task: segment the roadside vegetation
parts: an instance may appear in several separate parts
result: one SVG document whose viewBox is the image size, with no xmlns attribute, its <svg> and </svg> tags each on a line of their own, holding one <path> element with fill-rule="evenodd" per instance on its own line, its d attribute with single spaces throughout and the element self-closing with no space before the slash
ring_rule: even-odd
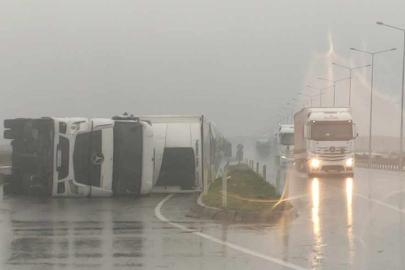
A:
<svg viewBox="0 0 405 270">
<path fill-rule="evenodd" d="M 279 211 L 291 209 L 291 204 L 284 201 L 280 202 L 280 196 L 277 195 L 274 187 L 263 179 L 260 175 L 254 172 L 245 164 L 241 164 L 228 167 L 228 176 L 230 176 L 227 182 L 228 192 L 226 209 L 240 211 L 269 211 L 274 210 Z M 213 207 L 222 208 L 222 179 L 218 178 L 211 184 L 207 195 L 202 198 L 204 204 Z"/>
</svg>

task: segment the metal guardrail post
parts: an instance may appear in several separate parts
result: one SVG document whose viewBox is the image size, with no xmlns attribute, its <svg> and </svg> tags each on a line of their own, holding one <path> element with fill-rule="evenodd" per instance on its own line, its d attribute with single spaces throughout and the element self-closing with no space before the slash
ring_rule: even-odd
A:
<svg viewBox="0 0 405 270">
<path fill-rule="evenodd" d="M 204 180 L 203 194 L 206 195 L 207 195 L 208 191 L 208 179 L 206 174 L 204 172 L 203 182 Z"/>
<path fill-rule="evenodd" d="M 266 169 L 266 165 L 263 165 L 263 178 L 266 182 L 266 176 L 267 174 Z"/>
<path fill-rule="evenodd" d="M 222 207 L 227 207 L 227 172 L 225 168 L 222 173 Z"/>
</svg>

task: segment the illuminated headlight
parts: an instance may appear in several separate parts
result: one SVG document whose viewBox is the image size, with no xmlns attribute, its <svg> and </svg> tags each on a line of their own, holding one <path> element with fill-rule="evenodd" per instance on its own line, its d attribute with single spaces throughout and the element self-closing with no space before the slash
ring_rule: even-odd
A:
<svg viewBox="0 0 405 270">
<path fill-rule="evenodd" d="M 281 156 L 281 158 L 285 160 L 287 158 L 285 156 Z"/>
<path fill-rule="evenodd" d="M 76 122 L 72 124 L 71 127 L 71 133 L 73 134 L 78 131 L 80 130 L 80 123 Z"/>
<path fill-rule="evenodd" d="M 352 167 L 353 165 L 353 158 L 350 158 L 346 160 L 346 166 L 348 167 Z"/>
<path fill-rule="evenodd" d="M 310 164 L 312 168 L 319 168 L 320 164 L 320 162 L 317 158 L 313 158 L 313 160 L 312 158 Z"/>
</svg>

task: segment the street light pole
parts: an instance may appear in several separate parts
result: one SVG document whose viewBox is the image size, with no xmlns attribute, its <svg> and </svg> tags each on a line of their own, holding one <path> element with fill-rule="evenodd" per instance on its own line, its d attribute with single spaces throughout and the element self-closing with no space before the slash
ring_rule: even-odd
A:
<svg viewBox="0 0 405 270">
<path fill-rule="evenodd" d="M 321 99 L 321 97 L 324 93 L 312 95 L 305 94 L 305 93 L 300 92 L 297 94 L 304 96 L 309 97 L 311 101 L 311 107 L 313 107 L 313 102 L 315 99 L 314 97 L 320 96 Z"/>
<path fill-rule="evenodd" d="M 292 98 L 292 100 L 300 103 L 301 101 L 295 98 Z M 302 108 L 304 108 L 304 103 L 302 103 Z"/>
<path fill-rule="evenodd" d="M 291 116 L 291 123 L 293 124 L 294 109 L 293 107 L 291 110 L 290 118 Z M 296 105 L 291 103 L 289 103 L 285 104 L 291 106 L 296 107 Z"/>
<path fill-rule="evenodd" d="M 370 105 L 370 114 L 369 133 L 369 168 L 371 168 L 372 164 L 372 116 L 373 98 L 373 88 L 374 68 L 374 55 L 382 53 L 392 51 L 397 49 L 395 48 L 394 48 L 387 50 L 375 52 L 370 52 L 361 50 L 354 48 L 350 48 L 350 50 L 366 53 L 372 56 L 371 71 L 371 78 Z"/>
<path fill-rule="evenodd" d="M 320 102 L 320 107 L 322 107 L 322 95 L 325 93 L 322 93 L 322 89 L 323 90 L 333 87 L 333 86 L 326 87 L 324 88 L 320 88 L 314 87 L 310 85 L 306 85 L 306 87 L 314 89 L 319 90 Z"/>
<path fill-rule="evenodd" d="M 404 101 L 404 90 L 405 70 L 405 29 L 400 28 L 385 24 L 382 22 L 377 22 L 378 25 L 380 25 L 395 29 L 403 32 L 404 40 L 403 53 L 403 57 L 402 78 L 402 84 L 401 103 L 401 107 L 400 128 L 400 146 L 399 165 L 399 170 L 402 171 L 403 169 L 403 127 Z"/>
<path fill-rule="evenodd" d="M 349 93 L 349 107 L 351 107 L 352 87 L 352 71 L 358 69 L 366 67 L 370 67 L 371 65 L 360 66 L 358 67 L 352 68 L 337 64 L 338 63 L 332 63 L 333 65 L 349 70 L 350 77 L 348 78 L 350 78 Z"/>
<path fill-rule="evenodd" d="M 334 96 L 333 103 L 333 107 L 337 106 L 336 105 L 336 82 L 342 81 L 345 80 L 350 79 L 350 76 L 349 78 L 345 78 L 337 80 L 331 80 L 324 78 L 320 78 L 320 77 L 317 79 L 328 81 L 333 82 Z"/>
</svg>

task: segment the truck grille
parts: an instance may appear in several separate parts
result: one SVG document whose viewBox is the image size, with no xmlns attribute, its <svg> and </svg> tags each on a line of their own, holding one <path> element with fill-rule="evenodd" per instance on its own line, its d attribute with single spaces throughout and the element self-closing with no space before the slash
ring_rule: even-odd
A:
<svg viewBox="0 0 405 270">
<path fill-rule="evenodd" d="M 341 161 L 345 159 L 346 155 L 336 154 L 324 154 L 322 155 L 322 154 L 318 156 L 323 160 L 328 161 Z"/>
<path fill-rule="evenodd" d="M 348 152 L 348 148 L 346 147 L 319 147 L 316 151 L 316 153 L 320 154 L 320 158 L 327 161 L 340 161 L 345 159 Z"/>
</svg>

